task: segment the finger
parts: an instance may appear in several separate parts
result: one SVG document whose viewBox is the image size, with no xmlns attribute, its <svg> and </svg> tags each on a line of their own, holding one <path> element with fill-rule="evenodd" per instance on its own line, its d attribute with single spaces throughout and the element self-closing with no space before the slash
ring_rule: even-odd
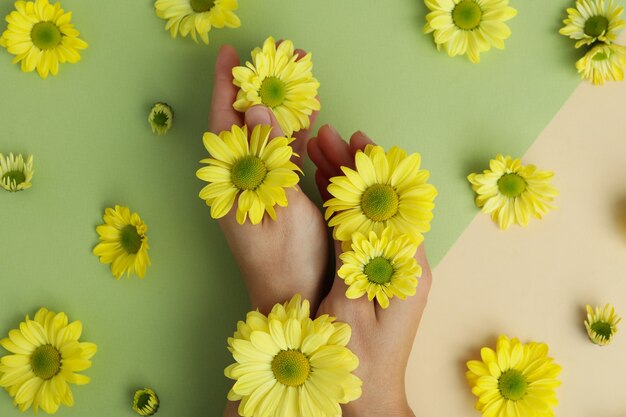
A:
<svg viewBox="0 0 626 417">
<path fill-rule="evenodd" d="M 302 49 L 295 49 L 294 53 L 298 56 L 297 60 L 299 60 L 303 58 L 307 55 L 307 52 Z"/>
<path fill-rule="evenodd" d="M 330 125 L 324 125 L 318 132 L 317 140 L 318 146 L 324 156 L 334 169 L 334 175 L 336 176 L 343 175 L 341 168 L 343 166 L 349 167 L 354 169 L 354 156 L 350 151 L 348 143 L 344 141 L 337 131 Z"/>
<path fill-rule="evenodd" d="M 358 131 L 352 135 L 350 139 L 349 147 L 352 154 L 356 154 L 357 151 L 362 150 L 369 144 L 376 145 L 364 132 Z"/>
<path fill-rule="evenodd" d="M 224 45 L 220 50 L 217 57 L 215 67 L 213 93 L 210 113 L 209 114 L 209 126 L 211 131 L 216 134 L 222 131 L 230 129 L 232 125 L 242 125 L 242 115 L 232 107 L 236 99 L 238 89 L 233 83 L 232 69 L 239 65 L 239 58 L 235 49 L 229 45 Z"/>
<path fill-rule="evenodd" d="M 320 149 L 318 143 L 318 139 L 315 137 L 308 142 L 307 147 L 308 153 L 312 161 L 316 166 L 323 176 L 327 179 L 337 175 L 337 172 L 334 166 L 327 160 L 325 156 Z"/>
<path fill-rule="evenodd" d="M 262 105 L 256 105 L 247 110 L 245 116 L 245 122 L 250 132 L 256 125 L 268 125 L 272 127 L 270 138 L 285 136 L 273 112 L 268 108 Z M 302 151 L 306 156 L 306 143 L 302 140 L 299 144 L 297 139 L 291 143 L 293 150 L 299 156 L 293 155 L 290 161 L 302 168 L 304 164 L 304 157 Z"/>
<path fill-rule="evenodd" d="M 292 136 L 296 139 L 291 145 L 296 153 L 300 154 L 302 163 L 304 163 L 307 153 L 307 143 L 311 135 L 311 131 L 315 124 L 318 115 L 318 111 L 314 111 L 309 118 L 310 123 L 308 129 L 295 132 Z"/>
<path fill-rule="evenodd" d="M 344 280 L 339 277 L 338 273 L 336 273 L 331 290 L 327 298 L 333 307 L 336 313 L 338 309 L 343 312 L 342 316 L 353 317 L 354 321 L 348 319 L 347 321 L 351 323 L 358 322 L 363 322 L 363 320 L 376 320 L 376 314 L 375 305 L 367 299 L 366 295 L 356 299 L 348 299 L 345 294 L 348 288 Z M 336 272 L 340 269 L 342 265 L 340 257 L 342 250 L 342 244 L 338 241 L 334 241 L 336 260 Z"/>
<path fill-rule="evenodd" d="M 332 197 L 327 189 L 329 184 L 329 178 L 326 176 L 318 169 L 315 174 L 315 179 L 318 190 L 323 201 L 327 201 Z"/>
<path fill-rule="evenodd" d="M 406 300 L 400 300 L 395 297 L 390 300 L 390 305 L 387 309 L 377 308 L 377 315 L 378 319 L 381 324 L 390 323 L 404 327 L 408 331 L 413 333 L 417 331 L 421 317 L 426 306 L 432 282 L 432 274 L 428 262 L 423 244 L 418 247 L 415 258 L 422 269 L 422 273 L 418 280 L 418 284 L 416 294 L 407 298 Z"/>
</svg>

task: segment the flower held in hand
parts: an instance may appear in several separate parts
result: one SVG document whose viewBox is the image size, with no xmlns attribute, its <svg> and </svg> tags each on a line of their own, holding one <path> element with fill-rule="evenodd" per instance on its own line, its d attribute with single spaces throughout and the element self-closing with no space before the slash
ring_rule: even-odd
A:
<svg viewBox="0 0 626 417">
<path fill-rule="evenodd" d="M 271 126 L 267 125 L 254 127 L 249 142 L 247 126 L 241 127 L 233 125 L 230 131 L 223 131 L 218 135 L 208 132 L 204 134 L 203 142 L 211 157 L 200 161 L 209 165 L 197 170 L 197 178 L 210 183 L 201 190 L 199 195 L 211 208 L 211 216 L 217 219 L 225 216 L 231 209 L 239 194 L 236 218 L 239 224 L 244 224 L 248 215 L 252 224 L 260 223 L 266 211 L 272 219 L 276 219 L 275 205 L 286 207 L 288 203 L 285 188 L 296 187 L 299 181 L 298 172 L 302 171 L 290 161 L 294 153 L 290 145 L 293 139 L 284 137 L 277 137 L 270 140 Z"/>
<path fill-rule="evenodd" d="M 240 321 L 233 337 L 228 339 L 229 348 L 236 362 L 225 369 L 225 375 L 236 381 L 228 396 L 231 401 L 241 400 L 238 413 L 245 417 L 272 416 L 309 416 L 334 417 L 342 415 L 340 405 L 360 398 L 362 381 L 351 373 L 359 366 L 358 358 L 346 347 L 351 337 L 351 329 L 348 324 L 335 322 L 335 318 L 324 315 L 314 320 L 309 318 L 310 310 L 308 301 L 301 302 L 300 296 L 296 295 L 288 303 L 276 305 L 267 317 L 257 311 L 248 313 L 246 321 Z"/>
<path fill-rule="evenodd" d="M 271 109 L 285 135 L 290 136 L 295 132 L 310 127 L 310 117 L 313 112 L 320 109 L 320 104 L 316 97 L 319 83 L 312 75 L 312 57 L 310 53 L 301 58 L 295 53 L 293 43 L 287 39 L 277 46 L 274 40 L 271 36 L 264 43 L 263 48 L 257 48 L 252 51 L 252 62 L 247 62 L 245 66 L 240 66 L 233 68 L 234 84 L 240 89 L 233 107 L 238 111 L 243 112 L 255 105 L 262 104 Z"/>
</svg>

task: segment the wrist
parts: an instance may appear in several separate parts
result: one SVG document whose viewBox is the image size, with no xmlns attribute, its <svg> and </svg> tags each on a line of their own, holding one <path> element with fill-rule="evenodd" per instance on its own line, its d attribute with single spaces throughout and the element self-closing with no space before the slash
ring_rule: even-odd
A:
<svg viewBox="0 0 626 417">
<path fill-rule="evenodd" d="M 409 406 L 407 401 L 405 399 L 393 402 L 392 401 L 380 402 L 370 402 L 359 400 L 343 406 L 343 417 L 378 417 L 382 416 L 389 417 L 415 417 L 415 415 Z"/>
</svg>

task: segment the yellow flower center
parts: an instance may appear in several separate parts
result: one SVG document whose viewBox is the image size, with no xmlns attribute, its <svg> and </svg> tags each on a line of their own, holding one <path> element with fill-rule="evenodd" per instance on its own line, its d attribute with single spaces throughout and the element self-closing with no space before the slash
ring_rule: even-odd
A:
<svg viewBox="0 0 626 417">
<path fill-rule="evenodd" d="M 502 373 L 498 380 L 498 388 L 501 394 L 506 400 L 516 401 L 521 399 L 526 395 L 527 385 L 527 381 L 521 372 L 515 369 L 511 369 L 503 373 Z"/>
<path fill-rule="evenodd" d="M 207 12 L 208 11 L 214 7 L 215 1 L 216 0 L 190 0 L 190 4 L 193 10 L 197 13 Z"/>
<path fill-rule="evenodd" d="M 613 332 L 612 328 L 610 324 L 605 322 L 596 322 L 590 325 L 592 331 L 593 331 L 599 336 L 606 340 L 610 339 L 613 333 Z"/>
<path fill-rule="evenodd" d="M 262 103 L 268 107 L 273 108 L 279 106 L 284 102 L 286 95 L 286 85 L 283 81 L 276 77 L 271 76 L 264 79 L 262 83 L 258 93 L 261 99 Z"/>
<path fill-rule="evenodd" d="M 282 351 L 275 356 L 271 365 L 274 376 L 278 382 L 286 386 L 295 387 L 301 386 L 308 378 L 311 372 L 310 363 L 307 357 L 302 353 L 296 350 L 288 350 L 286 351 Z"/>
<path fill-rule="evenodd" d="M 259 158 L 253 155 L 249 155 L 233 164 L 231 171 L 231 176 L 233 184 L 240 190 L 255 190 L 264 180 L 267 174 L 267 169 L 265 163 Z"/>
<path fill-rule="evenodd" d="M 376 184 L 369 187 L 364 193 L 361 200 L 361 206 L 364 213 L 368 218 L 374 221 L 379 222 L 387 220 L 395 215 L 398 210 L 399 198 L 397 192 L 391 186 L 384 184 Z"/>
<path fill-rule="evenodd" d="M 520 176 L 514 173 L 509 173 L 502 176 L 497 182 L 500 193 L 507 197 L 511 197 L 512 198 L 517 197 L 523 193 L 526 189 L 527 185 L 526 181 Z"/>
<path fill-rule="evenodd" d="M 138 253 L 141 247 L 142 239 L 141 235 L 138 232 L 136 227 L 132 225 L 127 225 L 122 229 L 120 231 L 120 238 L 121 244 L 124 250 L 129 254 L 134 254 Z"/>
<path fill-rule="evenodd" d="M 603 35 L 607 31 L 609 27 L 609 20 L 604 16 L 597 15 L 590 18 L 585 22 L 584 29 L 584 33 L 592 38 L 596 38 Z"/>
<path fill-rule="evenodd" d="M 58 27 L 53 22 L 39 22 L 34 25 L 31 31 L 31 38 L 34 45 L 42 50 L 47 50 L 55 48 L 61 42 L 62 34 Z"/>
<path fill-rule="evenodd" d="M 456 26 L 461 29 L 467 30 L 471 30 L 476 28 L 480 25 L 482 16 L 482 11 L 479 5 L 473 0 L 463 0 L 455 6 L 452 12 L 452 18 Z"/>
<path fill-rule="evenodd" d="M 49 380 L 59 373 L 61 366 L 61 356 L 59 351 L 54 347 L 50 345 L 41 345 L 31 354 L 31 368 L 33 373 L 38 377 L 44 380 Z"/>
<path fill-rule="evenodd" d="M 9 184 L 12 184 L 14 181 L 16 185 L 22 184 L 21 183 L 25 182 L 26 178 L 24 173 L 23 171 L 19 171 L 15 170 L 17 171 L 11 171 L 4 173 L 2 177 L 3 183 L 5 179 L 9 179 Z"/>
<path fill-rule="evenodd" d="M 390 282 L 394 272 L 393 266 L 389 260 L 383 257 L 378 257 L 371 259 L 365 267 L 364 272 L 370 282 L 377 284 L 382 285 L 386 284 Z"/>
</svg>

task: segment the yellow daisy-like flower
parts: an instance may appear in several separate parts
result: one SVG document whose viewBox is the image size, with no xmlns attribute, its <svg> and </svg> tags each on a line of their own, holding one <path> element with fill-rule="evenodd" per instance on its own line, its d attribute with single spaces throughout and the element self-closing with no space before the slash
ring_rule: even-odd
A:
<svg viewBox="0 0 626 417">
<path fill-rule="evenodd" d="M 171 129 L 173 122 L 174 113 L 172 108 L 168 104 L 160 102 L 156 102 L 152 108 L 149 114 L 148 120 L 152 130 L 152 132 L 158 135 L 164 135 Z"/>
<path fill-rule="evenodd" d="M 384 309 L 389 307 L 390 299 L 396 296 L 403 300 L 410 296 L 415 295 L 418 282 L 417 277 L 421 276 L 422 270 L 414 257 L 419 245 L 406 235 L 393 238 L 391 228 L 386 228 L 379 237 L 373 230 L 366 236 L 358 232 L 353 235 L 350 251 L 345 252 L 340 255 L 343 264 L 337 273 L 349 287 L 345 295 L 351 299 L 357 299 L 366 294 L 370 302 L 375 298 L 380 306 Z"/>
<path fill-rule="evenodd" d="M 552 407 L 558 404 L 555 389 L 560 383 L 557 378 L 561 371 L 561 367 L 553 363 L 553 359 L 548 357 L 548 348 L 546 344 L 532 342 L 524 345 L 516 338 L 510 339 L 502 334 L 498 339 L 495 351 L 487 347 L 481 349 L 482 362 L 474 360 L 467 362 L 468 371 L 466 375 L 474 395 L 478 397 L 476 409 L 482 412 L 484 417 L 554 417 Z"/>
<path fill-rule="evenodd" d="M 0 153 L 0 186 L 8 191 L 14 192 L 24 190 L 29 188 L 33 185 L 31 183 L 34 172 L 33 167 L 33 155 L 29 156 L 25 162 L 21 154 L 15 156 L 11 152 L 8 157 Z"/>
<path fill-rule="evenodd" d="M 152 389 L 148 388 L 143 388 L 145 389 L 140 389 L 135 392 L 133 400 L 133 410 L 138 414 L 142 416 L 151 416 L 157 413 L 160 405 L 159 399 L 157 395 Z"/>
<path fill-rule="evenodd" d="M 128 208 L 116 204 L 115 208 L 106 208 L 103 218 L 105 223 L 95 228 L 101 241 L 93 250 L 93 254 L 99 257 L 102 264 L 110 264 L 113 275 L 118 279 L 125 273 L 129 276 L 135 272 L 140 278 L 144 277 L 147 268 L 151 263 L 148 253 L 149 247 L 146 234 L 148 227 L 141 219 L 137 213 L 132 213 Z"/>
<path fill-rule="evenodd" d="M 252 62 L 247 62 L 245 66 L 240 66 L 233 68 L 234 84 L 240 89 L 233 107 L 238 111 L 243 112 L 255 105 L 262 104 L 271 109 L 286 136 L 291 136 L 293 132 L 310 128 L 310 114 L 320 109 L 320 103 L 316 97 L 319 86 L 319 82 L 313 77 L 312 70 L 313 66 L 311 52 L 301 58 L 295 53 L 293 43 L 289 40 L 285 40 L 277 47 L 274 38 L 270 37 L 264 43 L 262 49 L 257 47 L 251 52 Z"/>
<path fill-rule="evenodd" d="M 228 347 L 236 362 L 225 369 L 225 376 L 236 381 L 227 398 L 232 401 L 241 400 L 238 411 L 241 416 L 248 417 L 271 416 L 305 416 L 336 417 L 341 415 L 340 405 L 358 399 L 361 395 L 362 381 L 351 373 L 359 366 L 358 358 L 346 347 L 351 337 L 351 329 L 348 324 L 335 322 L 335 318 L 324 315 L 314 320 L 309 318 L 310 308 L 308 301 L 301 302 L 300 295 L 296 295 L 288 303 L 276 305 L 267 317 L 257 311 L 248 313 L 246 321 L 240 321 L 233 337 L 228 339 Z"/>
<path fill-rule="evenodd" d="M 2 357 L 0 361 L 0 387 L 4 387 L 22 412 L 32 407 L 36 413 L 40 409 L 49 414 L 56 413 L 61 404 L 73 406 L 74 400 L 69 384 L 83 385 L 89 383 L 90 378 L 78 373 L 92 367 L 91 359 L 97 351 L 96 344 L 79 341 L 82 331 L 82 325 L 80 321 L 69 322 L 65 313 L 55 313 L 41 307 L 32 320 L 27 316 L 24 322 L 20 323 L 19 328 L 10 331 L 8 337 L 0 340 L 0 345 L 13 354 Z"/>
<path fill-rule="evenodd" d="M 81 58 L 78 51 L 87 48 L 87 43 L 78 37 L 79 33 L 71 23 L 71 12 L 66 13 L 61 7 L 61 2 L 51 4 L 46 0 L 37 0 L 33 1 L 15 1 L 15 10 L 6 17 L 9 26 L 0 38 L 0 46 L 6 47 L 9 53 L 15 55 L 14 63 L 21 62 L 21 71 L 28 72 L 37 71 L 42 78 L 47 78 L 48 74 L 57 75 L 60 63 L 77 63 Z"/>
<path fill-rule="evenodd" d="M 216 219 L 223 217 L 231 210 L 237 196 L 239 194 L 236 218 L 239 224 L 244 224 L 248 215 L 252 224 L 260 223 L 266 211 L 272 219 L 276 219 L 275 205 L 286 207 L 288 203 L 284 188 L 295 188 L 299 181 L 298 173 L 302 170 L 289 160 L 295 154 L 290 144 L 294 139 L 285 137 L 277 137 L 270 140 L 271 126 L 257 126 L 253 129 L 249 143 L 247 126 L 240 127 L 233 125 L 230 131 L 223 131 L 218 135 L 208 132 L 204 134 L 203 142 L 211 157 L 200 161 L 209 165 L 199 169 L 196 174 L 199 179 L 210 183 L 201 190 L 199 195 L 211 208 L 211 216 Z"/>
<path fill-rule="evenodd" d="M 545 213 L 554 208 L 550 203 L 559 192 L 549 183 L 555 174 L 550 171 L 540 171 L 533 165 L 522 166 L 520 159 L 513 159 L 509 156 L 496 155 L 496 159 L 490 160 L 490 170 L 484 170 L 482 174 L 471 173 L 468 178 L 473 190 L 477 193 L 476 204 L 484 212 L 490 215 L 502 230 L 506 230 L 513 223 L 526 227 L 532 215 L 540 220 Z"/>
<path fill-rule="evenodd" d="M 617 325 L 621 322 L 621 318 L 615 312 L 615 308 L 610 304 L 606 304 L 602 309 L 599 307 L 595 307 L 595 311 L 590 305 L 586 305 L 587 315 L 587 319 L 584 323 L 589 337 L 592 342 L 601 346 L 608 345 L 612 340 L 618 329 Z"/>
<path fill-rule="evenodd" d="M 626 26 L 626 22 L 619 18 L 623 11 L 623 7 L 617 7 L 612 0 L 577 0 L 576 4 L 576 8 L 567 8 L 568 18 L 562 22 L 566 25 L 558 31 L 561 34 L 577 40 L 575 47 L 578 48 L 584 45 L 591 45 L 598 41 L 611 44 L 616 38 L 618 30 Z"/>
<path fill-rule="evenodd" d="M 167 21 L 165 29 L 170 31 L 172 38 L 176 38 L 179 33 L 183 37 L 190 35 L 197 44 L 199 37 L 205 44 L 209 44 L 209 33 L 212 27 L 219 28 L 238 28 L 241 24 L 240 20 L 234 12 L 238 9 L 238 0 L 156 0 L 155 7 L 157 16 Z"/>
<path fill-rule="evenodd" d="M 472 63 L 480 62 L 480 53 L 488 51 L 493 46 L 499 49 L 505 49 L 504 41 L 510 37 L 511 31 L 505 22 L 513 18 L 518 13 L 515 9 L 508 6 L 508 0 L 425 0 L 425 4 L 432 11 L 426 15 L 427 24 L 423 27 L 425 33 L 433 33 L 434 39 L 438 49 L 444 48 L 451 57 L 466 54 Z"/>
<path fill-rule="evenodd" d="M 386 227 L 390 227 L 395 235 L 410 234 L 418 244 L 423 240 L 422 234 L 430 229 L 430 222 L 433 217 L 434 200 L 437 195 L 437 189 L 431 184 L 427 183 L 429 171 L 420 169 L 421 157 L 419 153 L 409 154 L 397 147 L 393 147 L 387 154 L 381 146 L 368 145 L 364 151 L 357 152 L 355 156 L 356 171 L 346 167 L 341 168 L 345 175 L 331 178 L 328 188 L 329 193 L 334 196 L 323 205 L 327 207 L 325 216 L 333 230 L 334 239 L 348 243 L 352 238 L 353 233 L 358 232 L 368 237 L 370 230 L 380 236 Z M 345 249 L 350 246 L 344 244 Z"/>
<path fill-rule="evenodd" d="M 585 56 L 576 62 L 576 67 L 582 78 L 596 85 L 603 85 L 605 81 L 619 81 L 623 80 L 626 67 L 626 47 L 614 44 L 609 45 L 600 43 L 587 52 Z"/>
</svg>

